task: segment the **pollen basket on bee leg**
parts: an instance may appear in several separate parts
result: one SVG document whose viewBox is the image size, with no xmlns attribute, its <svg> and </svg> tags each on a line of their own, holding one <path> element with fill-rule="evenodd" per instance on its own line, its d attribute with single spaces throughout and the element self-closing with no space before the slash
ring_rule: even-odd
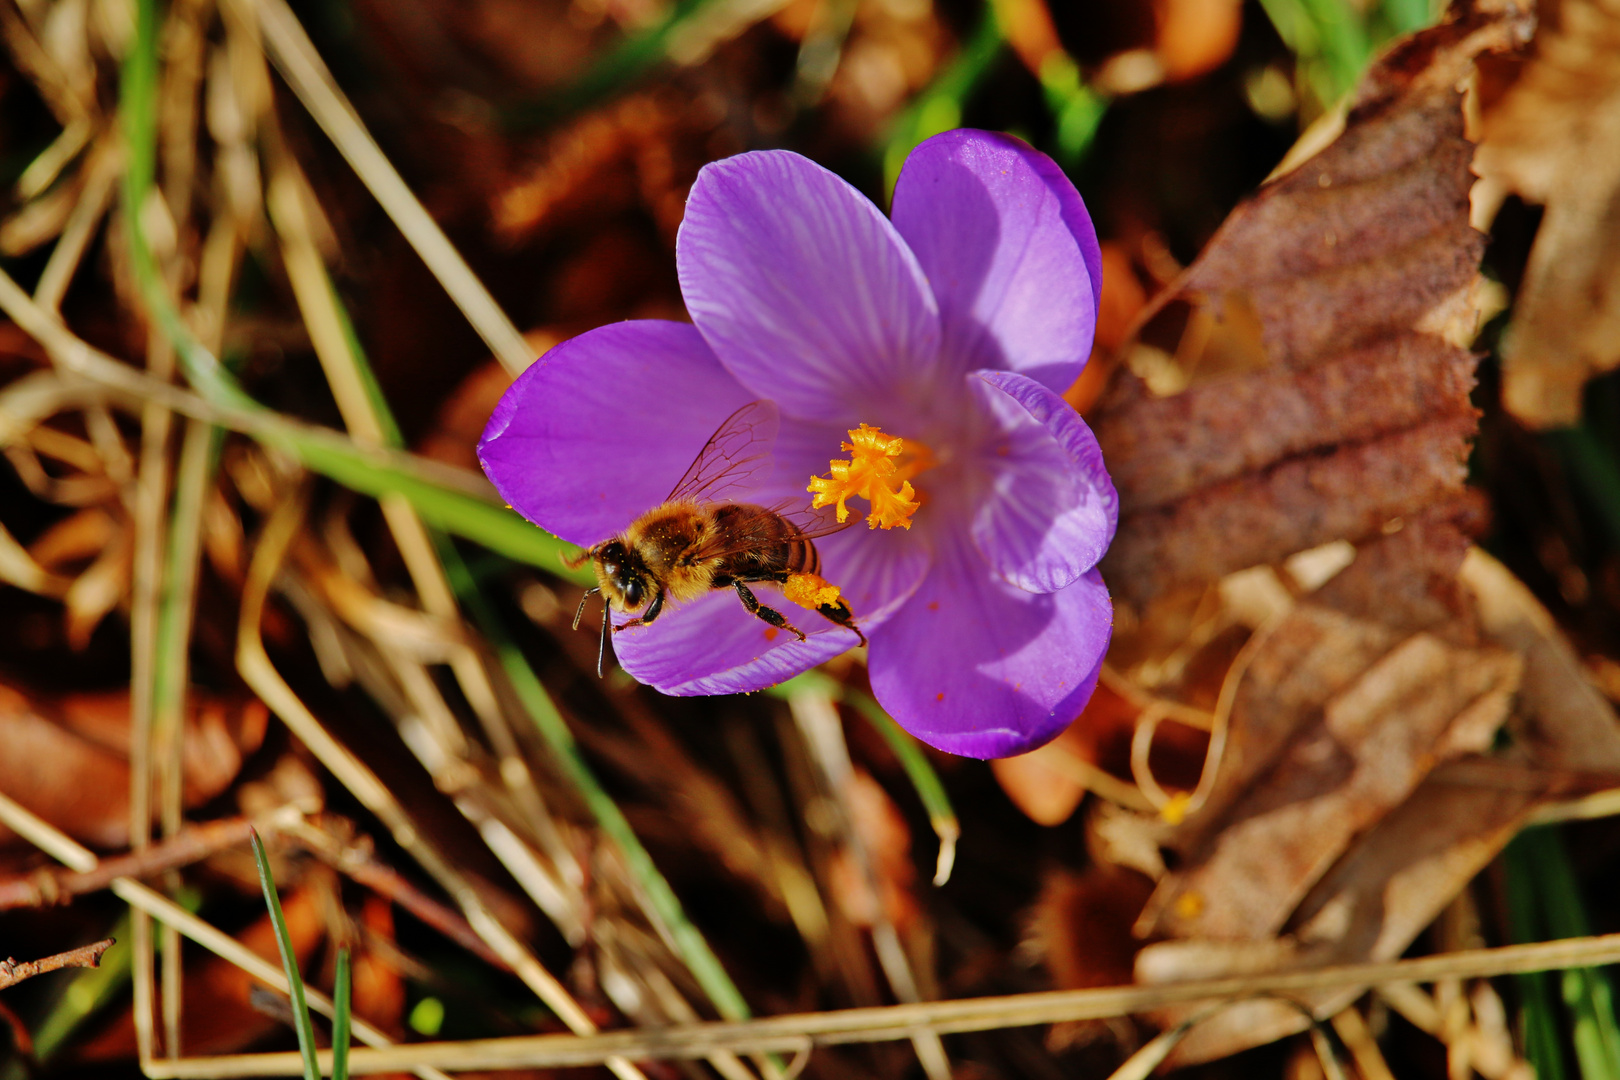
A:
<svg viewBox="0 0 1620 1080">
<path fill-rule="evenodd" d="M 841 523 L 849 519 L 847 500 L 852 497 L 864 498 L 871 508 L 866 518 L 869 528 L 910 528 L 912 518 L 922 501 L 909 480 L 933 465 L 932 455 L 925 445 L 887 434 L 875 427 L 864 423 L 848 432 L 849 441 L 840 444 L 850 459 L 829 461 L 829 475 L 812 477 L 807 489 L 814 496 L 811 507 L 818 509 L 836 505 L 836 519 Z"/>
<path fill-rule="evenodd" d="M 810 573 L 796 573 L 789 576 L 782 589 L 784 597 L 795 604 L 812 610 L 825 606 L 837 606 L 841 601 L 841 590 L 817 575 Z"/>
</svg>

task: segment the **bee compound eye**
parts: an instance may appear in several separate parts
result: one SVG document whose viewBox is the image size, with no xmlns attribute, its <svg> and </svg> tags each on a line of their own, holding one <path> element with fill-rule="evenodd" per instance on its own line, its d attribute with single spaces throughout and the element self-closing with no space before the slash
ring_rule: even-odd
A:
<svg viewBox="0 0 1620 1080">
<path fill-rule="evenodd" d="M 632 609 L 638 607 L 644 599 L 644 589 L 641 581 L 636 578 L 630 578 L 621 582 L 621 590 L 625 604 Z"/>
</svg>

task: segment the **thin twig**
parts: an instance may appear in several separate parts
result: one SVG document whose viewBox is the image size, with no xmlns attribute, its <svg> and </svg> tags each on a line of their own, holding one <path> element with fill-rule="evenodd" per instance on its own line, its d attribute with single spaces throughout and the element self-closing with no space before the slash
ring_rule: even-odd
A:
<svg viewBox="0 0 1620 1080">
<path fill-rule="evenodd" d="M 618 1055 L 642 1059 L 676 1060 L 703 1057 L 722 1049 L 740 1053 L 797 1052 L 810 1040 L 817 1046 L 909 1039 L 918 1027 L 928 1027 L 941 1035 L 1134 1014 L 1197 1001 L 1222 1001 L 1261 994 L 1286 995 L 1397 982 L 1428 982 L 1444 977 L 1472 978 L 1605 965 L 1620 961 L 1620 934 L 1465 951 L 1420 958 L 1172 984 L 1061 991 L 790 1015 L 739 1023 L 723 1022 L 589 1036 L 547 1035 L 418 1044 L 386 1051 L 356 1051 L 350 1058 L 350 1074 L 371 1074 L 427 1064 L 453 1070 L 584 1067 Z M 296 1052 L 186 1059 L 156 1063 L 152 1079 L 296 1075 L 301 1067 Z"/>
<path fill-rule="evenodd" d="M 331 833 L 307 823 L 295 809 L 289 808 L 255 820 L 232 818 L 191 827 L 173 837 L 139 852 L 104 860 L 94 869 L 86 872 L 41 870 L 29 875 L 0 880 L 0 911 L 23 907 L 38 907 L 67 901 L 71 897 L 109 888 L 118 877 L 144 878 L 186 866 L 247 842 L 251 828 L 281 834 L 355 881 L 377 892 L 496 968 L 510 971 L 510 965 L 474 934 L 469 924 L 456 912 L 426 894 L 393 869 L 374 859 L 365 843 L 344 843 Z"/>
<path fill-rule="evenodd" d="M 64 902 L 74 896 L 107 889 L 117 877 L 145 878 L 202 860 L 218 852 L 247 842 L 251 822 L 245 818 L 231 818 L 190 828 L 161 843 L 130 854 L 104 860 L 93 870 L 82 872 L 46 870 L 0 881 L 0 911 L 23 907 L 37 907 Z"/>
<path fill-rule="evenodd" d="M 298 421 L 253 403 L 232 384 L 223 389 L 219 377 L 207 391 L 213 399 L 156 379 L 97 350 L 70 332 L 56 315 L 40 307 L 0 267 L 0 310 L 44 347 L 58 367 L 96 383 L 99 389 L 139 408 L 152 401 L 179 414 L 247 434 L 270 447 L 290 453 L 313 470 L 365 495 L 405 495 L 429 524 L 467 538 L 514 559 L 543 567 L 561 576 L 578 578 L 585 570 L 571 572 L 562 567 L 560 555 L 569 545 L 532 526 L 500 503 L 488 481 L 474 472 L 400 451 L 360 445 L 332 429 Z M 217 364 L 211 353 L 192 338 L 184 348 Z"/>
<path fill-rule="evenodd" d="M 276 669 L 264 647 L 260 626 L 269 589 L 303 520 L 302 499 L 297 497 L 280 502 L 262 531 L 243 592 L 238 625 L 237 667 L 246 682 L 331 773 L 390 830 L 392 837 L 458 902 L 471 926 L 572 1031 L 594 1033 L 597 1026 L 569 992 L 494 915 L 461 873 L 425 842 L 408 813 L 377 776 L 324 728 Z M 623 1080 L 645 1080 L 642 1073 L 626 1059 L 612 1055 L 606 1063 Z"/>
<path fill-rule="evenodd" d="M 259 956 L 238 941 L 143 884 L 123 877 L 113 880 L 112 892 L 132 907 L 168 925 L 276 991 L 287 994 L 288 986 L 281 968 Z M 0 793 L 0 823 L 61 862 L 80 872 L 92 872 L 99 864 L 94 854 L 5 795 Z M 375 1026 L 355 1018 L 352 1029 L 356 1037 L 372 1048 L 394 1047 L 393 1042 Z M 334 1011 L 331 999 L 311 988 L 305 988 L 310 1007 L 330 1018 Z M 406 1065 L 401 1067 L 426 1080 L 450 1080 L 445 1074 L 431 1066 Z"/>
<path fill-rule="evenodd" d="M 265 47 L 287 82 L 438 279 L 501 364 L 514 375 L 522 371 L 535 359 L 532 349 L 382 152 L 337 84 L 292 11 L 280 0 L 235 0 L 252 6 L 262 28 Z"/>
<path fill-rule="evenodd" d="M 789 696 L 789 707 L 838 812 L 837 816 L 844 844 L 853 857 L 872 896 L 873 912 L 870 932 L 879 963 L 894 994 L 902 1003 L 922 1000 L 911 964 L 887 909 L 873 856 L 861 835 L 851 802 L 855 778 L 836 705 L 826 690 L 811 683 Z M 951 1074 L 948 1058 L 938 1035 L 926 1029 L 917 1030 L 911 1040 L 925 1073 L 933 1080 L 948 1080 Z"/>
<path fill-rule="evenodd" d="M 81 968 L 98 968 L 102 955 L 116 942 L 111 937 L 96 943 L 32 961 L 19 963 L 10 957 L 0 962 L 0 991 L 37 975 L 70 967 Z"/>
<path fill-rule="evenodd" d="M 304 823 L 282 831 L 285 836 L 340 872 L 401 906 L 421 921 L 439 931 L 495 968 L 511 971 L 510 965 L 474 933 L 468 922 L 453 910 L 424 893 L 397 871 L 376 860 L 364 844 L 352 842 L 345 844 L 330 832 Z"/>
<path fill-rule="evenodd" d="M 285 148 L 272 112 L 264 126 L 271 169 L 266 196 L 271 219 L 281 240 L 283 260 L 310 337 L 346 427 L 360 445 L 397 447 L 402 440 L 386 402 L 367 388 L 373 384 L 362 350 L 354 339 L 312 232 L 308 209 L 315 200 L 298 165 Z M 501 759 L 500 774 L 533 831 L 543 836 L 551 820 L 504 717 L 482 659 L 458 634 L 449 642 L 449 663 L 464 694 Z M 447 575 L 428 530 L 408 501 L 394 494 L 379 497 L 380 508 L 426 613 L 442 625 L 459 630 L 460 612 Z M 407 689 L 418 687 L 428 698 L 416 703 L 423 716 L 442 713 L 451 732 L 444 751 L 454 757 L 464 756 L 465 741 L 425 666 L 390 654 Z M 512 866 L 506 846 L 491 845 L 495 855 L 523 882 L 523 866 Z M 520 859 L 533 860 L 527 851 L 516 853 Z"/>
<path fill-rule="evenodd" d="M 121 362 L 75 336 L 55 313 L 41 307 L 0 267 L 0 310 L 48 351 L 55 364 L 100 386 L 137 407 L 151 401 L 182 415 L 246 434 L 268 445 L 285 448 L 317 447 L 360 461 L 382 471 L 398 472 L 424 483 L 495 505 L 491 486 L 474 472 L 400 451 L 362 446 L 333 429 L 299 421 L 267 409 L 251 409 L 212 401 Z"/>
</svg>

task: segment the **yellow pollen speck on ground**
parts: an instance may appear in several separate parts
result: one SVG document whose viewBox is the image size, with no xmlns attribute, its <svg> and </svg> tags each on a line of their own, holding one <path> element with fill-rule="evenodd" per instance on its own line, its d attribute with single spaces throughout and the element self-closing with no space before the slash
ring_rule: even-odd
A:
<svg viewBox="0 0 1620 1080">
<path fill-rule="evenodd" d="M 810 609 L 828 605 L 836 605 L 840 600 L 841 594 L 839 588 L 829 583 L 817 575 L 806 573 L 797 573 L 790 576 L 783 587 L 783 595 L 791 602 Z"/>
<path fill-rule="evenodd" d="M 865 499 L 872 508 L 866 519 L 870 528 L 910 528 L 912 516 L 922 503 L 909 480 L 931 464 L 927 449 L 902 438 L 887 435 L 879 429 L 863 423 L 849 432 L 850 441 L 842 443 L 842 449 L 851 454 L 850 460 L 832 460 L 829 464 L 830 477 L 812 477 L 807 489 L 814 495 L 812 507 L 818 509 L 836 504 L 836 519 L 841 523 L 848 519 L 847 498 L 858 497 Z"/>
<path fill-rule="evenodd" d="M 1185 818 L 1187 811 L 1191 803 L 1191 793 L 1181 792 L 1171 797 L 1159 811 L 1161 819 L 1171 826 L 1180 825 Z"/>
</svg>

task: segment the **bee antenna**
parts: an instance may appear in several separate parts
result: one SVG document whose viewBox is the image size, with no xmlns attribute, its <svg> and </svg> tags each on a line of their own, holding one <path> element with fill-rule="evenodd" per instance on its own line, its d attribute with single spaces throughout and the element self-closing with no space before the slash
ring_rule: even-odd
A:
<svg viewBox="0 0 1620 1080">
<path fill-rule="evenodd" d="M 598 666 L 598 676 L 600 680 L 604 675 L 604 660 L 606 647 L 611 631 L 611 608 L 604 596 L 604 607 L 602 619 L 602 628 L 599 643 Z"/>
<path fill-rule="evenodd" d="M 576 611 L 572 625 L 572 630 L 577 630 L 579 626 L 587 601 L 589 597 L 600 592 L 600 586 L 587 589 L 582 596 Z"/>
</svg>

